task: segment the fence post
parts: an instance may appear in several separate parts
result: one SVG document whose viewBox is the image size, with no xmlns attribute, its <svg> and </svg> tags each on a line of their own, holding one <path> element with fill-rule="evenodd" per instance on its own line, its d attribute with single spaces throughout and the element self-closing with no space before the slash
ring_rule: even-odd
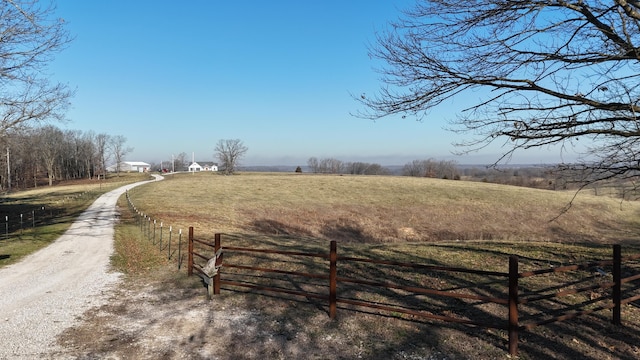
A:
<svg viewBox="0 0 640 360">
<path fill-rule="evenodd" d="M 180 270 L 182 261 L 182 257 L 181 250 L 182 244 L 181 246 L 182 237 L 180 237 L 178 247 L 178 270 Z M 154 237 L 155 239 L 155 234 Z"/>
<path fill-rule="evenodd" d="M 188 258 L 187 271 L 187 275 L 189 276 L 193 275 L 193 250 L 194 230 L 192 226 L 190 228 L 189 226 L 188 247 Z"/>
<path fill-rule="evenodd" d="M 169 243 L 170 243 L 172 235 L 172 227 L 170 224 L 169 229 Z M 160 241 L 159 248 L 160 251 L 162 251 L 162 241 Z"/>
<path fill-rule="evenodd" d="M 614 285 L 612 291 L 612 296 L 614 305 L 613 309 L 612 320 L 613 325 L 621 326 L 621 245 L 617 244 L 613 246 L 613 270 L 612 270 Z"/>
<path fill-rule="evenodd" d="M 517 356 L 518 350 L 518 332 L 519 328 L 518 321 L 518 279 L 519 275 L 518 270 L 518 256 L 512 255 L 509 259 L 509 297 L 508 301 L 509 311 L 508 327 L 509 349 L 509 354 L 512 356 Z"/>
<path fill-rule="evenodd" d="M 170 231 L 170 234 L 168 244 L 168 259 L 170 259 L 171 251 L 171 245 L 172 235 Z M 181 229 L 178 230 L 181 231 Z"/>
<path fill-rule="evenodd" d="M 214 287 L 213 291 L 214 295 L 219 295 L 220 293 L 220 285 L 221 280 L 220 275 L 220 271 L 218 270 L 214 276 L 213 279 Z M 214 236 L 214 250 L 217 255 L 221 247 L 221 234 L 217 232 Z"/>
<path fill-rule="evenodd" d="M 332 240 L 330 244 L 330 278 L 329 311 L 329 315 L 331 319 L 335 319 L 337 308 L 337 244 L 335 240 Z"/>
</svg>

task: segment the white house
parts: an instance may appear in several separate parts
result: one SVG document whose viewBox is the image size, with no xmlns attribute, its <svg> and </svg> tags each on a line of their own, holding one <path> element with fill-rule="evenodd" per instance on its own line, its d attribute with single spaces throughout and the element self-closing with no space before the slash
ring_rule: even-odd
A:
<svg viewBox="0 0 640 360">
<path fill-rule="evenodd" d="M 202 162 L 202 165 L 197 162 L 193 161 L 189 166 L 188 169 L 189 172 L 210 171 L 218 171 L 218 167 L 217 164 L 210 162 Z"/>
<path fill-rule="evenodd" d="M 150 164 L 144 162 L 134 161 L 124 161 L 120 163 L 119 170 L 121 172 L 148 172 L 150 169 Z M 117 172 L 117 164 L 113 164 L 105 169 L 109 172 Z"/>
</svg>

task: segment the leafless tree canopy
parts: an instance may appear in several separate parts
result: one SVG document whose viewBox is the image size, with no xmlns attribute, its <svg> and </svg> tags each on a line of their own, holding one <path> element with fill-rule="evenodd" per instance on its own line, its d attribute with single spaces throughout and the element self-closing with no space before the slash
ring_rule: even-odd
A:
<svg viewBox="0 0 640 360">
<path fill-rule="evenodd" d="M 228 175 L 234 173 L 239 165 L 240 160 L 246 153 L 248 149 L 240 139 L 226 139 L 224 140 L 219 140 L 214 150 L 216 156 L 220 162 L 221 170 Z"/>
<path fill-rule="evenodd" d="M 112 136 L 104 133 L 84 132 L 76 130 L 62 130 L 48 123 L 47 125 L 28 129 L 18 132 L 11 132 L 3 138 L 2 156 L 0 156 L 0 191 L 10 191 L 14 188 L 23 189 L 42 185 L 44 179 L 50 186 L 55 182 L 63 180 L 100 178 L 105 176 L 106 165 L 116 158 L 112 144 L 119 139 L 125 139 L 120 136 Z"/>
<path fill-rule="evenodd" d="M 425 160 L 414 160 L 404 165 L 401 173 L 406 176 L 452 179 L 461 179 L 458 170 L 454 161 L 438 161 L 434 159 L 427 159 Z"/>
<path fill-rule="evenodd" d="M 116 166 L 116 172 L 119 176 L 120 170 L 121 163 L 125 160 L 125 155 L 133 151 L 133 147 L 126 147 L 126 137 L 122 135 L 117 135 L 115 136 L 110 136 L 108 145 L 113 156 Z"/>
<path fill-rule="evenodd" d="M 17 129 L 34 122 L 52 119 L 62 120 L 71 94 L 64 84 L 51 84 L 45 71 L 54 54 L 61 50 L 69 43 L 70 39 L 64 27 L 64 21 L 53 16 L 53 7 L 45 5 L 45 1 L 25 0 L 0 0 L 0 135 L 4 135 L 9 129 Z"/>
<path fill-rule="evenodd" d="M 337 174 L 368 175 L 386 175 L 390 174 L 390 171 L 379 164 L 362 162 L 346 162 L 333 158 L 323 158 L 319 159 L 315 157 L 311 157 L 306 161 L 310 171 L 314 173 Z"/>
<path fill-rule="evenodd" d="M 640 110 L 640 1 L 632 0 L 597 1 L 585 0 L 554 1 L 550 0 L 528 1 L 493 0 L 451 1 L 434 0 L 420 2 L 385 32 L 378 35 L 378 40 L 371 50 L 371 55 L 384 61 L 385 67 L 381 69 L 383 86 L 378 94 L 371 97 L 364 94 L 358 97 L 366 109 L 360 116 L 375 119 L 394 114 L 424 118 L 429 110 L 447 100 L 471 90 L 483 89 L 487 91 L 473 93 L 475 97 L 487 94 L 453 120 L 453 130 L 472 135 L 471 139 L 459 144 L 466 151 L 474 151 L 497 141 L 504 141 L 507 146 L 504 154 L 496 163 L 509 159 L 514 151 L 551 145 L 572 146 L 584 155 L 579 166 L 591 172 L 592 179 L 632 176 L 640 169 L 640 129 L 637 114 Z"/>
</svg>

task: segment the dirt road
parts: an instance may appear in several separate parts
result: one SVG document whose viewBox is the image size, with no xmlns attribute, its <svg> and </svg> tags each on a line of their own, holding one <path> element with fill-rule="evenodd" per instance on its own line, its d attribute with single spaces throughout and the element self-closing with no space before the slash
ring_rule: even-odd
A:
<svg viewBox="0 0 640 360">
<path fill-rule="evenodd" d="M 49 246 L 27 257 L 23 261 L 0 269 L 0 359 L 27 359 L 44 358 L 56 348 L 55 337 L 65 329 L 71 326 L 83 312 L 106 301 L 104 293 L 118 282 L 120 274 L 109 271 L 109 263 L 113 248 L 114 223 L 116 218 L 116 202 L 119 196 L 127 190 L 148 182 L 139 182 L 118 188 L 99 197 L 77 220 L 63 236 Z M 156 181 L 163 178 L 156 175 Z"/>
</svg>

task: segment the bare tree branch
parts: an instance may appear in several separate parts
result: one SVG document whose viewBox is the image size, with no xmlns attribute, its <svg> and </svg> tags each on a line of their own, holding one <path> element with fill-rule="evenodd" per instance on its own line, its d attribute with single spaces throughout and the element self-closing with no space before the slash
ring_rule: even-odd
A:
<svg viewBox="0 0 640 360">
<path fill-rule="evenodd" d="M 365 107 L 357 116 L 375 120 L 393 114 L 429 120 L 429 111 L 445 101 L 456 98 L 470 90 L 486 89 L 485 95 L 451 121 L 452 130 L 471 135 L 471 138 L 459 143 L 463 153 L 483 148 L 497 141 L 503 141 L 506 149 L 498 161 L 507 161 L 516 150 L 552 146 L 573 147 L 577 141 L 589 144 L 579 168 L 595 170 L 589 175 L 591 180 L 606 179 L 611 171 L 618 176 L 637 173 L 640 168 L 638 141 L 640 130 L 640 48 L 640 2 L 627 0 L 535 1 L 515 1 L 481 0 L 466 2 L 433 0 L 418 2 L 415 8 L 409 10 L 385 32 L 378 35 L 376 45 L 370 49 L 371 56 L 387 64 L 380 70 L 383 86 L 374 96 L 363 95 L 356 97 Z M 627 147 L 627 151 L 620 153 L 620 147 Z"/>
<path fill-rule="evenodd" d="M 0 135 L 5 135 L 8 130 L 28 126 L 34 123 L 49 120 L 63 120 L 72 92 L 64 84 L 50 84 L 45 68 L 53 59 L 54 54 L 64 49 L 71 40 L 65 28 L 64 20 L 55 17 L 53 4 L 46 5 L 44 1 L 26 0 L 1 0 L 0 5 Z"/>
</svg>

